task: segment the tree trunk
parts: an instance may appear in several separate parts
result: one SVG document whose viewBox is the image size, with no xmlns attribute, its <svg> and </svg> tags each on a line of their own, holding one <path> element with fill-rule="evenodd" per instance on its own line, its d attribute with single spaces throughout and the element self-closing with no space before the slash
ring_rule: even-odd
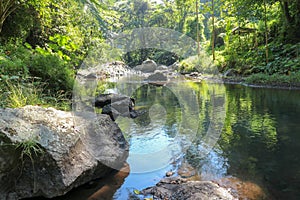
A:
<svg viewBox="0 0 300 200">
<path fill-rule="evenodd" d="M 289 3 L 287 1 L 283 1 L 282 0 L 281 5 L 286 21 L 288 25 L 291 25 L 293 23 L 293 19 L 291 15 L 290 14 L 289 7 Z"/>
<path fill-rule="evenodd" d="M 0 34 L 1 34 L 4 21 L 1 19 L 0 20 Z"/>
<path fill-rule="evenodd" d="M 186 20 L 187 14 L 187 12 L 185 11 L 181 12 L 184 14 L 181 15 L 182 17 L 180 20 L 178 29 L 180 33 L 181 31 L 183 33 L 184 32 L 183 28 L 184 30 L 184 25 Z"/>
<path fill-rule="evenodd" d="M 215 21 L 214 16 L 214 0 L 212 0 L 212 37 L 211 41 L 212 39 L 211 43 L 212 47 L 212 51 L 213 61 L 215 61 L 215 26 L 214 19 Z"/>
<path fill-rule="evenodd" d="M 265 32 L 265 50 L 266 60 L 266 64 L 268 64 L 268 33 L 267 18 L 267 9 L 266 0 L 264 0 L 264 16 Z"/>
<path fill-rule="evenodd" d="M 198 4 L 198 0 L 196 0 L 196 19 L 197 27 L 196 25 L 197 31 L 196 30 L 197 38 L 197 48 L 198 58 L 200 55 L 200 43 L 199 28 L 199 17 L 198 8 L 199 10 Z"/>
<path fill-rule="evenodd" d="M 3 26 L 4 23 L 7 17 L 17 8 L 18 4 L 16 4 L 16 0 L 0 0 L 0 33 L 1 33 Z"/>
<path fill-rule="evenodd" d="M 280 3 L 282 9 L 282 13 L 284 20 L 285 18 L 284 29 L 284 39 L 289 42 L 299 42 L 300 40 L 300 35 L 299 30 L 300 22 L 299 17 L 300 19 L 300 0 L 295 0 L 291 1 L 281 0 Z"/>
</svg>

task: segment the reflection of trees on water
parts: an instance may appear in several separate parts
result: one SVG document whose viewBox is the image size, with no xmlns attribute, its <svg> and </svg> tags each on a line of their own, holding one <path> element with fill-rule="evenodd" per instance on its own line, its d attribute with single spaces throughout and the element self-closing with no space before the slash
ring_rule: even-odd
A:
<svg viewBox="0 0 300 200">
<path fill-rule="evenodd" d="M 300 112 L 300 93 L 295 91 L 249 88 L 236 85 L 227 85 L 226 90 L 217 84 L 213 85 L 204 83 L 185 82 L 179 84 L 175 87 L 158 87 L 150 85 L 144 85 L 139 88 L 135 88 L 134 96 L 136 99 L 136 107 L 147 110 L 154 104 L 160 104 L 166 110 L 166 120 L 164 130 L 172 137 L 178 132 L 177 126 L 174 130 L 174 124 L 180 125 L 187 129 L 190 127 L 196 127 L 198 131 L 184 157 L 192 166 L 198 169 L 199 173 L 218 173 L 224 175 L 231 175 L 239 177 L 241 179 L 248 179 L 266 186 L 272 191 L 276 191 L 279 199 L 295 199 L 295 197 L 300 196 L 300 162 L 298 154 L 300 150 L 300 128 L 299 124 Z M 217 101 L 219 97 L 226 97 L 225 105 L 226 115 L 221 135 L 219 139 L 218 144 L 212 152 L 205 157 L 201 157 L 200 152 L 202 147 L 201 142 L 208 129 L 210 122 L 220 119 L 217 113 L 219 106 L 212 104 L 213 100 Z M 152 123 L 148 112 L 144 115 L 134 120 L 137 124 L 144 125 Z M 188 105 L 195 101 L 194 96 L 198 104 L 198 114 Z M 184 112 L 189 113 L 189 118 L 185 116 Z M 193 95 L 189 94 L 191 90 L 195 93 Z M 180 134 L 189 134 L 185 132 Z"/>
<path fill-rule="evenodd" d="M 227 157 L 229 165 L 228 173 L 242 178 L 251 179 L 256 178 L 260 181 L 265 182 L 268 187 L 279 191 L 279 198 L 293 199 L 295 197 L 300 195 L 299 191 L 300 183 L 300 161 L 295 154 L 300 151 L 300 138 L 299 134 L 300 130 L 298 123 L 300 115 L 300 94 L 295 91 L 287 91 L 264 89 L 256 89 L 237 86 L 228 86 L 226 94 L 227 96 L 227 113 L 224 127 L 221 139 L 219 143 L 223 152 L 223 156 Z"/>
<path fill-rule="evenodd" d="M 157 105 L 161 105 L 164 110 L 165 108 L 166 116 L 166 121 L 164 127 L 165 131 L 173 137 L 176 132 L 176 125 L 179 125 L 181 121 L 181 107 L 178 99 L 174 93 L 167 87 L 159 87 L 148 84 L 145 84 L 137 89 L 134 93 L 133 97 L 136 101 L 136 107 L 144 111 L 142 115 L 133 120 L 139 125 L 144 126 L 151 124 L 151 116 L 149 116 L 149 110 L 152 106 Z"/>
<path fill-rule="evenodd" d="M 296 91 L 248 88 L 240 86 L 230 85 L 226 86 L 226 91 L 223 91 L 223 95 L 226 95 L 226 115 L 221 136 L 217 145 L 212 152 L 205 157 L 201 157 L 199 153 L 201 150 L 201 139 L 207 130 L 213 114 L 211 100 L 211 87 L 215 87 L 216 92 L 219 87 L 206 84 L 202 83 L 190 83 L 189 86 L 195 91 L 198 98 L 199 106 L 199 123 L 197 136 L 193 144 L 190 146 L 185 155 L 185 159 L 194 167 L 198 169 L 199 173 L 217 173 L 211 178 L 217 178 L 219 174 L 236 176 L 242 179 L 248 179 L 264 185 L 271 191 L 276 191 L 278 198 L 294 199 L 300 195 L 300 162 L 297 151 L 300 152 L 300 128 L 299 124 L 300 112 L 300 93 Z"/>
</svg>

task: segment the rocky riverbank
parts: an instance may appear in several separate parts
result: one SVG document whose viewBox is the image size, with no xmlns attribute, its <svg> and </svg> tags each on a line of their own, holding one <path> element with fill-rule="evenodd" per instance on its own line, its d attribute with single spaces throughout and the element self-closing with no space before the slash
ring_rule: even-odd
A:
<svg viewBox="0 0 300 200">
<path fill-rule="evenodd" d="M 166 173 L 166 177 L 163 178 L 154 186 L 146 188 L 139 192 L 137 198 L 141 199 L 146 198 L 151 198 L 157 200 L 166 200 L 164 199 L 173 200 L 182 200 L 180 199 L 189 200 L 236 200 L 240 199 L 255 200 L 260 200 L 269 199 L 264 189 L 257 184 L 253 182 L 245 180 L 240 179 L 235 177 L 229 176 L 221 178 L 211 179 L 201 178 L 205 175 L 201 174 L 198 174 L 197 170 L 193 168 L 190 164 L 185 162 L 181 163 L 177 170 L 168 172 Z"/>
<path fill-rule="evenodd" d="M 114 80 L 122 77 L 135 75 L 141 77 L 144 82 L 149 82 L 150 84 L 159 85 L 157 86 L 163 85 L 168 81 L 172 79 L 180 78 L 186 78 L 195 81 L 200 81 L 204 80 L 210 82 L 216 83 L 233 84 L 237 84 L 244 85 L 249 87 L 264 88 L 289 89 L 300 90 L 300 82 L 293 82 L 291 77 L 284 75 L 280 77 L 287 77 L 284 79 L 282 79 L 266 75 L 248 76 L 241 76 L 233 70 L 228 70 L 223 73 L 219 73 L 219 75 L 213 76 L 202 74 L 197 72 L 183 73 L 178 72 L 179 68 L 179 64 L 175 63 L 169 66 L 160 65 L 156 64 L 154 60 L 145 60 L 142 64 L 137 66 L 133 68 L 128 67 L 125 63 L 118 61 L 112 62 L 107 64 L 103 66 L 99 66 L 94 68 L 83 69 L 79 71 L 78 75 L 85 78 L 104 79 L 110 78 Z M 298 79 L 295 76 L 294 79 Z"/>
<path fill-rule="evenodd" d="M 257 184 L 247 181 L 242 181 L 236 178 L 231 177 L 227 177 L 217 180 L 211 181 L 199 180 L 195 181 L 178 177 L 167 177 L 159 181 L 155 186 L 147 188 L 141 191 L 140 194 L 146 198 L 148 197 L 158 200 L 182 200 L 180 199 L 189 200 L 236 200 L 240 199 L 255 200 L 259 200 L 268 199 L 264 191 Z"/>
</svg>

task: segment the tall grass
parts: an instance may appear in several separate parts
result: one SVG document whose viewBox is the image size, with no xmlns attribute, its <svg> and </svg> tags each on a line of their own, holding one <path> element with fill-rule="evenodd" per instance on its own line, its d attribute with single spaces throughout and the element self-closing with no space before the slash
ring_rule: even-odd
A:
<svg viewBox="0 0 300 200">
<path fill-rule="evenodd" d="M 6 102 L 8 107 L 15 108 L 23 107 L 27 105 L 41 105 L 44 103 L 43 100 L 42 87 L 38 85 L 36 85 L 32 83 L 24 85 L 24 84 L 17 83 L 13 84 L 14 83 L 7 82 L 7 98 Z"/>
<path fill-rule="evenodd" d="M 34 81 L 30 82 L 7 81 L 1 84 L 1 90 L 2 94 L 0 100 L 0 107 L 4 107 L 17 108 L 23 107 L 27 105 L 36 105 L 46 107 L 53 107 L 62 110 L 70 110 L 71 106 L 70 105 L 71 101 L 70 100 L 70 94 L 67 94 L 65 91 L 61 90 L 53 94 L 53 91 L 48 91 L 46 83 Z"/>
</svg>

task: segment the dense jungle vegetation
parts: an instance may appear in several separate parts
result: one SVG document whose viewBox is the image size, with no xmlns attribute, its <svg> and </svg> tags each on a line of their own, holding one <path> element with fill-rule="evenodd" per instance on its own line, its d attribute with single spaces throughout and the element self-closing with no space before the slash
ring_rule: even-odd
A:
<svg viewBox="0 0 300 200">
<path fill-rule="evenodd" d="M 126 0 L 122 1 L 110 0 L 66 0 L 62 1 L 54 0 L 0 0 L 0 89 L 1 95 L 0 106 L 19 107 L 27 104 L 54 105 L 62 109 L 69 109 L 68 100 L 70 98 L 76 71 L 84 59 L 88 55 L 92 48 L 104 48 L 106 40 L 121 32 L 125 32 L 134 28 L 149 27 L 161 27 L 171 29 L 187 35 L 199 43 L 201 49 L 206 51 L 210 55 L 218 69 L 222 72 L 232 69 L 237 76 L 248 76 L 247 82 L 272 84 L 277 83 L 300 83 L 300 77 L 300 0 L 226 0 L 164 0 L 160 1 L 140 0 Z M 137 65 L 147 58 L 153 59 L 158 63 L 169 65 L 176 61 L 182 61 L 179 56 L 171 52 L 154 49 L 142 49 L 120 55 L 119 59 L 124 61 L 131 66 Z M 196 60 L 190 63 L 183 62 L 180 70 L 186 72 L 195 71 L 201 62 Z"/>
</svg>

